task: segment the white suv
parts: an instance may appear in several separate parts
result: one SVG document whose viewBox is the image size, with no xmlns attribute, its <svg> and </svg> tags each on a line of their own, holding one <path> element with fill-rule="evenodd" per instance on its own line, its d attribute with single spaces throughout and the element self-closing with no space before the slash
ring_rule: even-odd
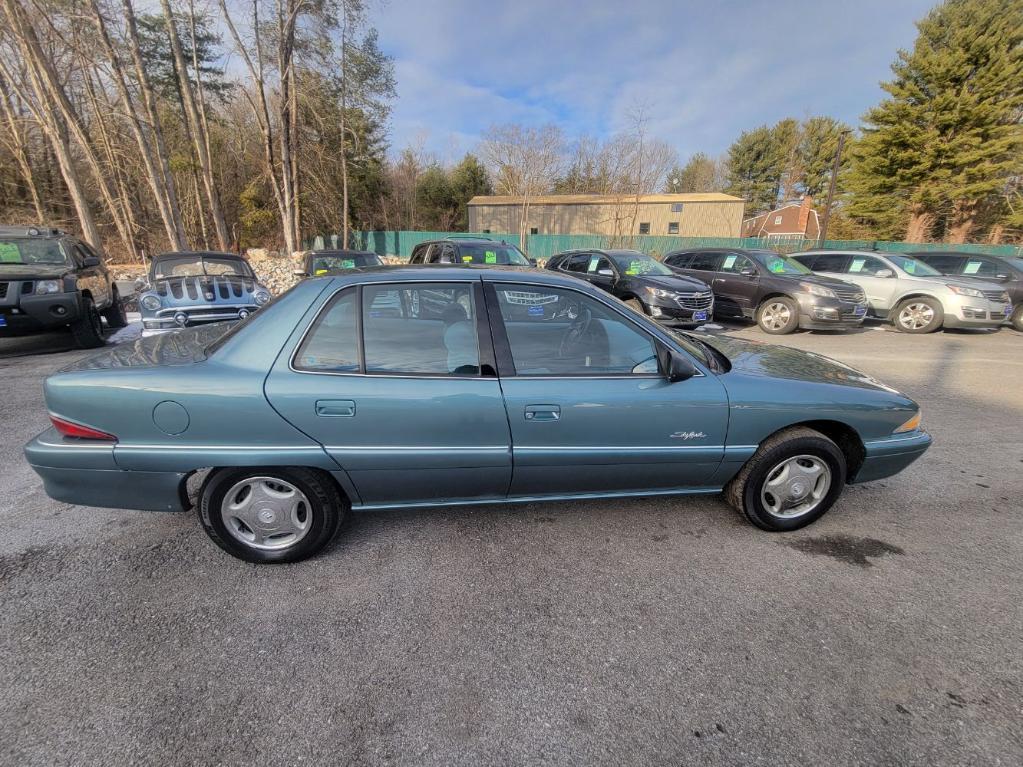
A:
<svg viewBox="0 0 1023 767">
<path fill-rule="evenodd" d="M 893 253 L 854 251 L 825 251 L 821 250 L 791 254 L 793 258 L 817 273 L 835 277 L 859 285 L 866 294 L 869 316 L 891 320 L 896 329 L 909 333 L 930 333 L 942 327 L 998 328 L 1011 313 L 1012 308 L 1008 294 L 1003 286 L 994 283 L 962 277 L 949 277 L 915 258 Z"/>
</svg>

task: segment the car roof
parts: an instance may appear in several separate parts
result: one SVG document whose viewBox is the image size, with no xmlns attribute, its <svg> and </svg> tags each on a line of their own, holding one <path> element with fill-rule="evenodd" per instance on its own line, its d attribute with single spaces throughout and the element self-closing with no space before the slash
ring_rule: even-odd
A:
<svg viewBox="0 0 1023 767">
<path fill-rule="evenodd" d="M 311 250 L 306 253 L 310 255 L 327 255 L 332 256 L 336 255 L 340 256 L 347 255 L 374 256 L 380 255 L 373 251 L 352 249 L 320 249 L 318 250 Z"/>
<path fill-rule="evenodd" d="M 557 273 L 526 266 L 471 264 L 403 264 L 405 265 L 364 267 L 339 274 L 311 278 L 315 280 L 326 280 L 335 279 L 345 283 L 421 281 L 464 281 L 468 278 L 494 282 L 509 281 L 525 281 L 579 288 L 580 279 L 574 277 L 562 276 Z"/>
<path fill-rule="evenodd" d="M 231 258 L 243 260 L 247 260 L 243 255 L 227 252 L 205 251 L 176 251 L 157 254 L 152 257 L 153 261 L 165 259 L 193 256 L 206 257 Z"/>
<path fill-rule="evenodd" d="M 0 236 L 20 238 L 53 238 L 67 236 L 67 233 L 59 229 L 51 227 L 23 226 L 0 226 Z"/>
<path fill-rule="evenodd" d="M 504 239 L 496 239 L 484 236 L 461 236 L 455 235 L 448 237 L 425 241 L 418 245 L 426 245 L 438 243 L 465 244 L 512 245 Z"/>
</svg>

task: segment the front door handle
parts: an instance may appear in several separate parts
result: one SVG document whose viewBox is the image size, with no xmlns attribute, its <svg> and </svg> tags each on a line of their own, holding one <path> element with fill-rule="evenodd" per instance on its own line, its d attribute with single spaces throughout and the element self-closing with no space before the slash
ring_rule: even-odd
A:
<svg viewBox="0 0 1023 767">
<path fill-rule="evenodd" d="M 315 411 L 317 416 L 326 417 L 354 417 L 356 413 L 356 405 L 354 401 L 350 400 L 318 400 L 315 404 Z"/>
<path fill-rule="evenodd" d="M 530 421 L 556 421 L 560 420 L 560 406 L 556 405 L 527 405 L 524 411 L 524 419 Z"/>
</svg>

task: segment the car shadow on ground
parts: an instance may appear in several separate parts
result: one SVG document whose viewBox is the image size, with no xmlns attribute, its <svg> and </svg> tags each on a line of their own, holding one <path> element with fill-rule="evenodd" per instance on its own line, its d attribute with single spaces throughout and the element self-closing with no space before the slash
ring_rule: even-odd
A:
<svg viewBox="0 0 1023 767">
<path fill-rule="evenodd" d="M 97 352 L 101 349 L 80 350 L 68 328 L 35 334 L 0 338 L 0 360 L 22 357 L 47 355 L 74 351 Z M 104 336 L 107 347 L 134 340 L 141 335 L 141 323 L 137 316 L 134 318 L 129 314 L 129 323 L 126 327 L 111 331 L 104 322 Z"/>
</svg>

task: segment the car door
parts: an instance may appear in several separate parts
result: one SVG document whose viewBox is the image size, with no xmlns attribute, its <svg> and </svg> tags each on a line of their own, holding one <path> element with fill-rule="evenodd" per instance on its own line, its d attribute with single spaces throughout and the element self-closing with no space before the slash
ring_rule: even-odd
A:
<svg viewBox="0 0 1023 767">
<path fill-rule="evenodd" d="M 490 278 L 484 282 L 511 436 L 514 465 L 510 496 L 561 495 L 655 491 L 710 486 L 710 477 L 723 458 L 728 412 L 726 393 L 716 376 L 703 373 L 687 380 L 671 383 L 659 372 L 657 350 L 664 342 L 610 304 L 580 290 Z M 535 296 L 536 304 L 529 312 L 511 311 L 514 303 L 529 295 Z"/>
<path fill-rule="evenodd" d="M 873 314 L 883 317 L 892 309 L 900 290 L 899 272 L 881 259 L 873 256 L 853 254 L 849 260 L 847 267 L 847 273 L 839 278 L 855 283 L 864 289 L 868 304 Z"/>
<path fill-rule="evenodd" d="M 297 428 L 317 441 L 347 474 L 365 505 L 376 505 L 504 498 L 512 475 L 509 429 L 483 306 L 481 282 L 468 277 L 463 281 L 374 283 L 341 289 L 327 299 L 300 339 L 293 339 L 275 364 L 266 382 L 266 396 L 275 409 Z"/>
<path fill-rule="evenodd" d="M 81 290 L 87 290 L 92 297 L 95 304 L 99 309 L 103 309 L 111 303 L 111 290 L 102 261 L 97 254 L 90 252 L 82 243 L 72 243 L 71 248 L 78 274 L 78 282 Z M 96 259 L 97 263 L 90 266 L 85 266 L 87 258 Z"/>
<path fill-rule="evenodd" d="M 722 253 L 718 268 L 712 278 L 712 288 L 717 296 L 734 307 L 736 314 L 752 317 L 759 302 L 760 284 L 760 275 L 756 264 L 747 255 L 731 252 Z"/>
</svg>

